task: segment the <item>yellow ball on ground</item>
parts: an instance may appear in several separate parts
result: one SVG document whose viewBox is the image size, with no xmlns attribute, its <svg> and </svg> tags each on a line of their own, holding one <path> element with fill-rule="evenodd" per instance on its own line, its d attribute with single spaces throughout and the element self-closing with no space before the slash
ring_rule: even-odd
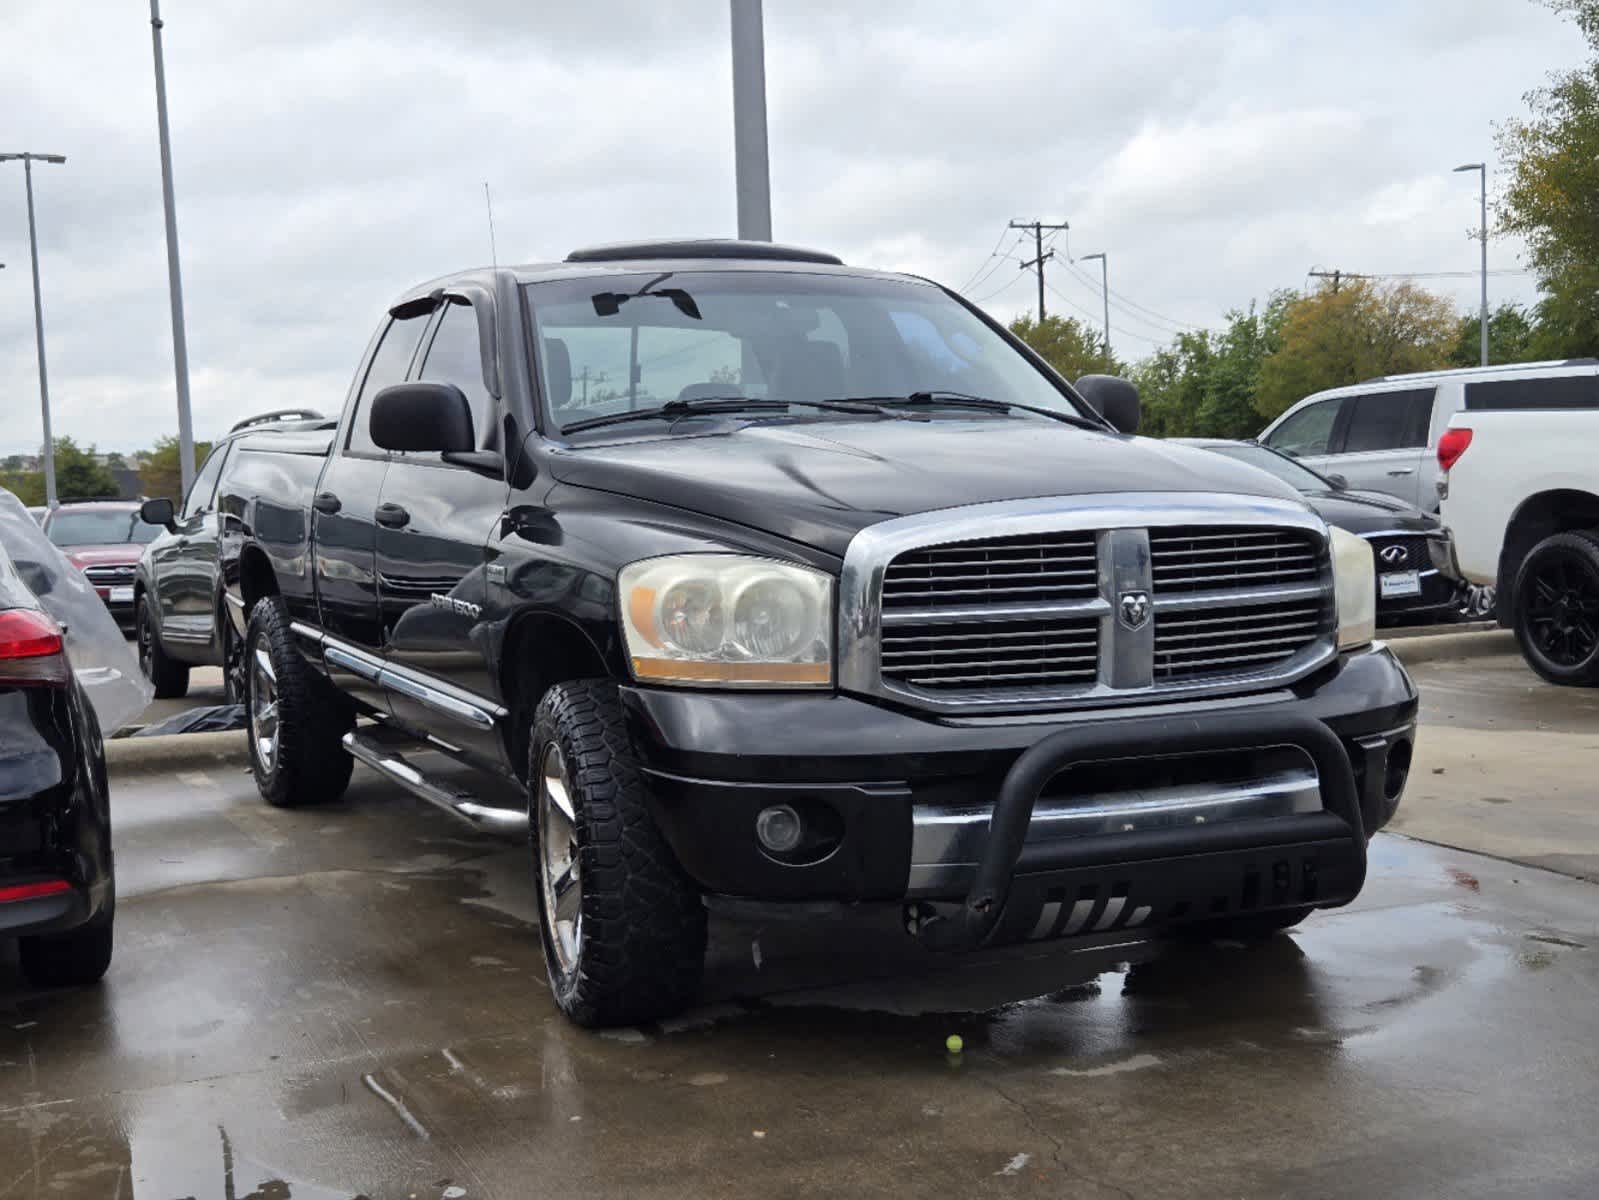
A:
<svg viewBox="0 0 1599 1200">
<path fill-rule="evenodd" d="M 963 1040 L 961 1036 L 957 1034 L 950 1034 L 946 1040 L 946 1047 L 949 1052 L 957 1054 L 963 1052 Z"/>
</svg>

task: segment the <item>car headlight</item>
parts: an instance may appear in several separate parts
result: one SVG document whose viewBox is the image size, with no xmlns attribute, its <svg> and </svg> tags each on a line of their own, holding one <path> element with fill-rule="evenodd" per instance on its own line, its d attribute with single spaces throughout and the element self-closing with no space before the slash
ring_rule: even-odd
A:
<svg viewBox="0 0 1599 1200">
<path fill-rule="evenodd" d="M 818 688 L 832 685 L 833 578 L 824 572 L 778 561 L 730 554 L 687 554 L 643 560 L 622 568 L 618 580 L 626 647 L 636 679 L 649 682 L 758 688 Z"/>
<path fill-rule="evenodd" d="M 1373 549 L 1368 541 L 1345 530 L 1335 527 L 1330 530 L 1338 630 L 1338 646 L 1340 650 L 1361 646 L 1371 642 L 1375 633 L 1376 587 Z"/>
</svg>

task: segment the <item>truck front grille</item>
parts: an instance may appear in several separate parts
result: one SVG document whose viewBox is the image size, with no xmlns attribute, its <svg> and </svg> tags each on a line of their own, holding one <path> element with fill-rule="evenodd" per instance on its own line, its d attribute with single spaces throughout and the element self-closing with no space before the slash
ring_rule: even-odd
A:
<svg viewBox="0 0 1599 1200">
<path fill-rule="evenodd" d="M 977 625 L 931 622 L 924 624 L 891 626 L 883 638 L 882 669 L 884 678 L 919 688 L 940 689 L 1059 687 L 1092 684 L 1097 676 L 1099 621 L 1091 619 L 1043 621 L 1010 621 Z"/>
<path fill-rule="evenodd" d="M 1156 615 L 1154 638 L 1154 676 L 1157 681 L 1191 680 L 1257 670 L 1291 658 L 1316 640 L 1324 628 L 1326 604 L 1319 600 L 1199 610 Z"/>
<path fill-rule="evenodd" d="M 1094 596 L 1098 594 L 1096 537 L 1091 531 L 992 538 L 920 549 L 895 557 L 885 573 L 882 597 L 883 609 L 912 609 L 1041 602 Z"/>
<path fill-rule="evenodd" d="M 85 568 L 83 573 L 88 581 L 102 586 L 134 582 L 136 575 L 136 568 L 131 565 L 118 565 L 114 566 L 92 566 Z"/>
<path fill-rule="evenodd" d="M 1247 501 L 1254 510 L 1282 507 L 1281 523 L 1234 524 L 1238 498 L 1202 496 L 1175 508 L 1153 498 L 1147 507 L 1165 519 L 1134 525 L 1141 508 L 1108 502 L 1100 526 L 1086 526 L 1096 513 L 1063 501 L 1051 510 L 1039 504 L 1016 520 L 957 510 L 958 538 L 932 514 L 885 523 L 882 529 L 907 528 L 904 538 L 865 531 L 863 552 L 852 547 L 846 558 L 843 631 L 869 628 L 873 635 L 842 650 L 841 685 L 930 708 L 954 711 L 994 711 L 1157 698 L 1166 691 L 1245 691 L 1279 684 L 1324 662 L 1335 653 L 1330 561 L 1324 527 L 1301 508 L 1272 501 Z M 851 594 L 865 615 L 851 620 Z M 874 563 L 869 557 L 874 541 L 885 547 Z M 851 578 L 865 580 L 865 589 L 850 593 Z M 855 657 L 856 645 L 867 647 L 870 658 Z"/>
</svg>

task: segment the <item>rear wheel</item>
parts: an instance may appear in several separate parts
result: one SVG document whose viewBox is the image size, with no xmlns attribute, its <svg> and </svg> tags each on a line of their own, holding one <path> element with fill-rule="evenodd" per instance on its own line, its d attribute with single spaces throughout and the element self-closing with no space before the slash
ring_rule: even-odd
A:
<svg viewBox="0 0 1599 1200">
<path fill-rule="evenodd" d="M 172 659 L 164 651 L 160 642 L 150 598 L 147 593 L 140 598 L 135 618 L 138 653 L 141 670 L 154 687 L 154 696 L 159 699 L 181 698 L 187 693 L 190 670 L 189 666 Z"/>
<path fill-rule="evenodd" d="M 249 751 L 253 773 L 261 796 L 274 806 L 287 807 L 329 802 L 343 795 L 352 773 L 353 761 L 342 745 L 342 735 L 354 727 L 353 711 L 325 679 L 314 670 L 294 643 L 288 612 L 280 598 L 263 599 L 254 607 L 244 642 L 244 672 Z"/>
<path fill-rule="evenodd" d="M 572 1021 L 590 1027 L 632 1023 L 671 1016 L 690 1004 L 699 990 L 706 944 L 706 914 L 697 889 L 681 869 L 648 811 L 646 783 L 637 767 L 614 684 L 603 681 L 577 681 L 554 686 L 537 707 L 530 742 L 529 784 L 533 799 L 533 841 L 546 965 L 556 1002 Z"/>
<path fill-rule="evenodd" d="M 1512 599 L 1513 624 L 1523 656 L 1534 671 L 1552 683 L 1585 687 L 1599 684 L 1599 536 L 1587 531 L 1570 531 L 1552 535 L 1537 544 L 1524 559 L 1516 575 Z"/>
</svg>

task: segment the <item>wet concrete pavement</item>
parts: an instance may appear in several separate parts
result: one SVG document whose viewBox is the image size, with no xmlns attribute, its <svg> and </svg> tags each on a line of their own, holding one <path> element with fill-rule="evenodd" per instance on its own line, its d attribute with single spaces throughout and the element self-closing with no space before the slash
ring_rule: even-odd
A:
<svg viewBox="0 0 1599 1200">
<path fill-rule="evenodd" d="M 544 984 L 526 852 L 471 833 L 362 772 L 341 805 L 296 813 L 267 809 L 242 770 L 221 768 L 118 780 L 120 905 L 118 959 L 101 989 L 45 996 L 25 991 L 12 958 L 0 956 L 0 1197 L 414 1197 L 860 1195 L 928 1196 L 1591 1195 L 1599 1188 L 1599 887 L 1561 876 L 1382 835 L 1373 846 L 1372 878 L 1361 901 L 1264 946 L 1114 946 L 937 960 L 907 941 L 890 911 L 838 926 L 765 927 L 716 920 L 704 1007 L 665 1026 L 589 1035 L 560 1019 Z M 945 1053 L 949 1033 L 964 1037 L 964 1054 Z"/>
</svg>

